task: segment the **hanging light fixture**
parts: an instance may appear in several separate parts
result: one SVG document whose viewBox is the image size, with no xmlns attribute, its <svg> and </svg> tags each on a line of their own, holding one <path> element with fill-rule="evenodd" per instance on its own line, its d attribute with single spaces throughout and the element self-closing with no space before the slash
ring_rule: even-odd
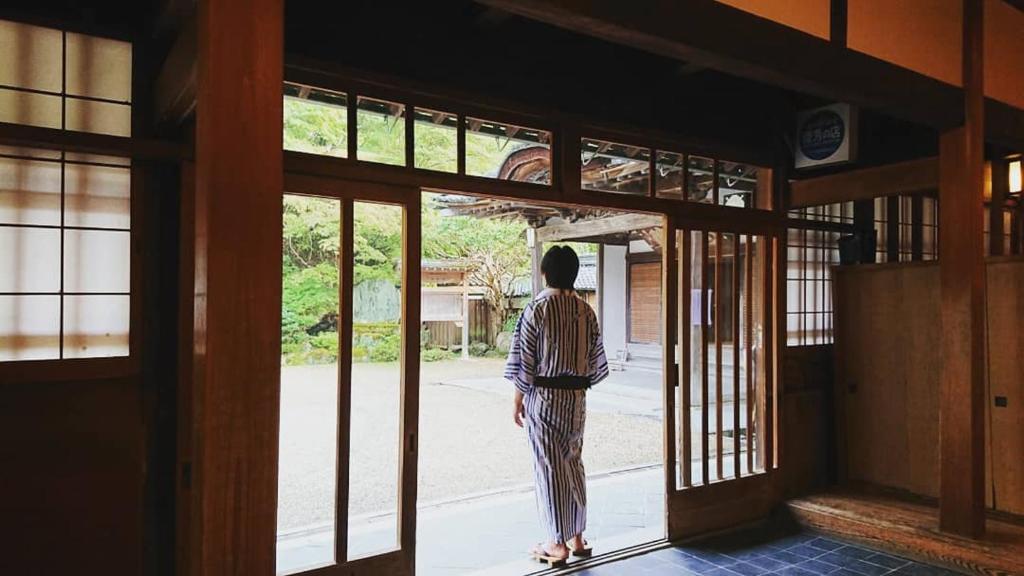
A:
<svg viewBox="0 0 1024 576">
<path fill-rule="evenodd" d="M 1009 163 L 1009 190 L 1011 194 L 1020 194 L 1024 188 L 1024 161 L 1017 159 Z"/>
</svg>

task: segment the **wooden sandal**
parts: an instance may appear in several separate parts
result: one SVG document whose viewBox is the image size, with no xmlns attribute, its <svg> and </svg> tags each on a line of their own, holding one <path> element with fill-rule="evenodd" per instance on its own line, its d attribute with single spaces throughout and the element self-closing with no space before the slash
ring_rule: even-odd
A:
<svg viewBox="0 0 1024 576">
<path fill-rule="evenodd" d="M 584 539 L 582 548 L 578 550 L 567 544 L 571 552 L 572 556 L 580 558 L 588 558 L 592 557 L 593 553 L 592 548 L 586 540 Z"/>
<path fill-rule="evenodd" d="M 533 547 L 530 551 L 531 556 L 540 563 L 547 563 L 552 568 L 558 568 L 566 565 L 568 557 L 564 558 L 551 555 L 546 549 L 543 544 L 539 543 Z"/>
</svg>

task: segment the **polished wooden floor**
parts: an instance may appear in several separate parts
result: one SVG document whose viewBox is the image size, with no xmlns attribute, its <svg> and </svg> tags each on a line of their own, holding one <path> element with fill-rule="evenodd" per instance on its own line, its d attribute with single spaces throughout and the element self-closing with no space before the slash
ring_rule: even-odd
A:
<svg viewBox="0 0 1024 576">
<path fill-rule="evenodd" d="M 988 518 L 987 533 L 983 540 L 965 539 L 938 531 L 938 511 L 934 503 L 898 494 L 860 488 L 829 492 L 791 500 L 788 506 L 790 511 L 802 525 L 884 550 L 948 567 L 967 574 L 1001 575 L 1008 574 L 1024 575 L 1024 524 L 1012 518 Z"/>
</svg>

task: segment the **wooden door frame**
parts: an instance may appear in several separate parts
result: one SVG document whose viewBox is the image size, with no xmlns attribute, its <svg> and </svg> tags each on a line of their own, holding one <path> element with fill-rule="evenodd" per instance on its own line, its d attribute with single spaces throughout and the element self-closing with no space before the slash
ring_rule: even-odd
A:
<svg viewBox="0 0 1024 576">
<path fill-rule="evenodd" d="M 416 539 L 417 459 L 419 412 L 419 382 L 420 264 L 421 190 L 413 187 L 319 177 L 286 172 L 284 178 L 284 194 L 336 199 L 340 201 L 341 250 L 339 270 L 338 431 L 335 515 L 335 564 L 298 573 L 317 576 L 410 575 L 414 573 Z M 398 522 L 398 549 L 348 561 L 349 470 L 351 409 L 353 254 L 351 250 L 354 224 L 353 211 L 356 201 L 400 206 L 403 212 L 401 317 L 400 326 L 402 336 L 400 402 L 400 443 Z"/>
<path fill-rule="evenodd" d="M 765 242 L 767 252 L 763 272 L 764 308 L 762 312 L 765 369 L 763 458 L 764 472 L 752 475 L 712 482 L 705 476 L 703 485 L 678 488 L 676 476 L 679 457 L 676 434 L 676 421 L 684 407 L 676 405 L 676 387 L 683 385 L 680 378 L 681 367 L 689 369 L 688 363 L 676 359 L 675 341 L 680 341 L 680 354 L 689 354 L 681 345 L 690 339 L 681 332 L 691 328 L 682 324 L 684 315 L 679 308 L 690 305 L 690 295 L 679 290 L 685 272 L 675 256 L 677 248 L 677 230 L 684 236 L 695 230 L 671 216 L 666 216 L 663 240 L 662 264 L 664 305 L 662 309 L 663 333 L 663 350 L 665 474 L 667 539 L 671 541 L 740 524 L 766 516 L 778 500 L 779 494 L 778 452 L 775 432 L 778 426 L 780 409 L 778 392 L 780 343 L 780 309 L 784 315 L 784 303 L 780 286 L 784 288 L 784 270 L 779 264 L 785 249 L 785 232 L 755 234 Z M 731 231 L 717 230 L 725 234 L 735 234 Z"/>
</svg>

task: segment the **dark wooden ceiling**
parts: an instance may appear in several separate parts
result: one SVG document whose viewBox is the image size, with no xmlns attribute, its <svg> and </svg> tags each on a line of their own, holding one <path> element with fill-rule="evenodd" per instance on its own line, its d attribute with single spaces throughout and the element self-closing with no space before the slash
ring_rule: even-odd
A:
<svg viewBox="0 0 1024 576">
<path fill-rule="evenodd" d="M 285 2 L 286 51 L 290 54 L 464 92 L 609 123 L 677 133 L 690 138 L 707 138 L 739 147 L 769 150 L 785 162 L 795 110 L 825 103 L 816 98 L 569 31 L 490 8 L 468 0 L 398 3 L 363 0 L 336 2 L 289 0 Z M 166 27 L 172 15 L 193 10 L 195 0 L 5 0 L 0 8 L 0 18 L 9 18 L 133 39 L 154 54 L 164 54 L 169 43 Z M 868 110 L 862 112 L 862 164 L 878 164 L 937 153 L 935 132 L 908 122 L 891 119 Z"/>
</svg>

